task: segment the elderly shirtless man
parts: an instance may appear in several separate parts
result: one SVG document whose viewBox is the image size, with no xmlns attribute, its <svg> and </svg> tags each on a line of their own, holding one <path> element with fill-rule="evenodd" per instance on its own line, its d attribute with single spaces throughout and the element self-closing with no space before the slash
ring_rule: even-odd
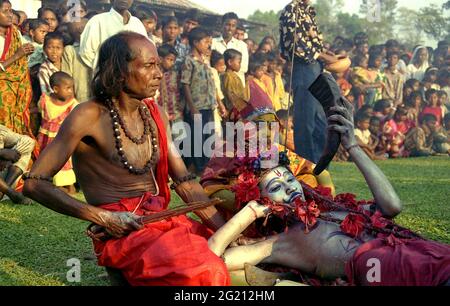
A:
<svg viewBox="0 0 450 306">
<path fill-rule="evenodd" d="M 223 261 L 208 249 L 207 239 L 213 231 L 223 225 L 223 220 L 213 206 L 196 213 L 207 227 L 182 216 L 143 226 L 137 222 L 138 217 L 167 209 L 170 199 L 168 184 L 169 175 L 176 184 L 176 191 L 186 203 L 209 200 L 201 186 L 192 179 L 175 150 L 169 150 L 172 144 L 171 135 L 167 118 L 150 97 L 154 96 L 159 86 L 162 75 L 159 66 L 159 60 L 156 48 L 148 39 L 136 33 L 122 32 L 108 39 L 100 48 L 98 70 L 93 81 L 94 99 L 75 108 L 62 126 L 56 138 L 40 156 L 30 173 L 26 175 L 25 194 L 45 206 L 60 213 L 88 221 L 103 227 L 115 238 L 107 241 L 93 241 L 99 265 L 119 269 L 131 285 L 229 285 L 229 276 Z M 50 183 L 51 177 L 58 172 L 71 155 L 73 159 L 74 169 L 88 204 L 77 201 L 57 189 Z"/>
</svg>

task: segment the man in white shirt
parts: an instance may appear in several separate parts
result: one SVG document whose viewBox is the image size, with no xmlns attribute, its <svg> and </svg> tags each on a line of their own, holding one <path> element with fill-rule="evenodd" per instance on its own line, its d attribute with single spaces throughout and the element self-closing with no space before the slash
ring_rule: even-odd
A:
<svg viewBox="0 0 450 306">
<path fill-rule="evenodd" d="M 213 39 L 212 50 L 215 50 L 222 54 L 229 49 L 234 49 L 242 53 L 242 58 L 241 69 L 238 74 L 245 87 L 245 73 L 248 71 L 249 57 L 248 49 L 246 43 L 235 38 L 234 37 L 237 27 L 239 20 L 238 16 L 234 13 L 226 13 L 222 19 L 222 36 Z"/>
<path fill-rule="evenodd" d="M 80 57 L 86 65 L 95 70 L 98 56 L 98 52 L 102 43 L 109 38 L 122 31 L 128 31 L 135 32 L 147 37 L 147 32 L 142 22 L 137 18 L 132 16 L 129 10 L 134 1 L 132 0 L 114 0 L 113 5 L 110 11 L 95 16 L 87 23 L 86 27 L 81 36 L 80 49 Z"/>
</svg>

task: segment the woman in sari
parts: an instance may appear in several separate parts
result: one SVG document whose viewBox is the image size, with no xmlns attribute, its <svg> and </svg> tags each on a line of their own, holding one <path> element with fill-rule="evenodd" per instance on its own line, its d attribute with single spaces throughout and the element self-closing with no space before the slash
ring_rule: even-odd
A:
<svg viewBox="0 0 450 306">
<path fill-rule="evenodd" d="M 2 124 L 14 132 L 21 134 L 27 134 L 31 135 L 29 127 L 29 105 L 32 95 L 31 85 L 28 71 L 27 56 L 34 52 L 34 48 L 31 43 L 22 45 L 22 38 L 20 32 L 12 23 L 12 12 L 11 3 L 7 0 L 0 0 L 0 124 Z"/>
</svg>

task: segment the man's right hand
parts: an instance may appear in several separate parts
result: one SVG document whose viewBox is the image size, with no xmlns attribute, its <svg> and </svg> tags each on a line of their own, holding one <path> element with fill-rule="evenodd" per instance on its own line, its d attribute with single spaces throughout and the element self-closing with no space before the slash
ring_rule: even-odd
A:
<svg viewBox="0 0 450 306">
<path fill-rule="evenodd" d="M 0 158 L 4 160 L 10 161 L 13 163 L 15 163 L 20 159 L 21 155 L 19 152 L 13 149 L 3 149 L 1 150 L 0 151 Z"/>
<path fill-rule="evenodd" d="M 108 233 L 112 236 L 116 238 L 120 238 L 126 236 L 132 232 L 137 231 L 143 228 L 143 224 L 139 222 L 140 217 L 136 215 L 129 212 L 109 212 L 104 219 L 104 223 L 103 225 Z"/>
</svg>

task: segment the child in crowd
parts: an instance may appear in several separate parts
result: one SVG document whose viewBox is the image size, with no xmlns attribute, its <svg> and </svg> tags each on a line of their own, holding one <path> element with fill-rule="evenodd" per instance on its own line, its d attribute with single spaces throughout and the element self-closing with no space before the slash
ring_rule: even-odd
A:
<svg viewBox="0 0 450 306">
<path fill-rule="evenodd" d="M 263 63 L 254 58 L 250 60 L 247 79 L 247 91 L 250 98 L 248 102 L 249 106 L 245 108 L 245 109 L 241 114 L 242 117 L 249 120 L 254 120 L 262 116 L 268 118 L 275 117 L 275 112 L 273 106 L 272 101 L 266 88 L 262 80 L 266 70 Z M 271 122 L 271 119 L 266 120 Z"/>
<path fill-rule="evenodd" d="M 282 109 L 287 109 L 288 105 L 287 101 L 285 99 L 285 95 L 286 93 L 284 89 L 284 84 L 282 79 L 282 75 L 278 69 L 279 63 L 277 55 L 274 53 L 268 53 L 268 69 L 267 74 L 270 78 L 273 88 L 273 93 L 272 100 L 275 111 Z"/>
<path fill-rule="evenodd" d="M 399 54 L 396 52 L 392 52 L 387 55 L 387 66 L 384 71 L 385 77 L 385 84 L 383 92 L 383 98 L 388 99 L 394 101 L 394 106 L 396 107 L 403 104 L 403 92 L 404 78 L 402 73 L 397 69 L 399 61 Z"/>
<path fill-rule="evenodd" d="M 247 45 L 248 51 L 250 56 L 254 54 L 255 53 L 256 53 L 258 47 L 254 40 L 250 39 L 245 39 L 244 41 Z"/>
<path fill-rule="evenodd" d="M 442 116 L 444 117 L 449 111 L 449 107 L 450 107 L 449 103 L 448 96 L 447 92 L 443 90 L 440 90 L 437 92 L 439 100 L 438 105 L 441 107 L 442 111 Z"/>
<path fill-rule="evenodd" d="M 438 93 L 437 91 L 433 89 L 429 89 L 425 94 L 426 100 L 427 105 L 425 106 L 420 114 L 419 119 L 425 115 L 426 114 L 432 114 L 436 117 L 437 123 L 438 126 L 442 126 L 442 110 L 440 106 L 439 105 L 439 100 Z"/>
<path fill-rule="evenodd" d="M 387 158 L 382 154 L 377 155 L 376 150 L 378 143 L 377 137 L 371 134 L 370 127 L 370 121 L 371 117 L 367 113 L 359 112 L 356 117 L 356 121 L 355 135 L 359 145 L 369 157 L 373 160 L 382 160 Z"/>
<path fill-rule="evenodd" d="M 382 87 L 382 82 L 375 83 L 376 76 L 374 79 L 373 74 L 368 68 L 368 59 L 364 56 L 359 55 L 354 58 L 355 67 L 353 68 L 352 79 L 353 84 L 358 90 L 361 94 L 359 99 L 358 106 L 360 106 L 363 104 L 373 104 L 378 89 Z"/>
<path fill-rule="evenodd" d="M 269 97 L 272 103 L 273 108 L 275 108 L 275 106 L 280 107 L 279 103 L 278 101 L 278 105 L 274 96 L 275 91 L 274 90 L 274 85 L 271 78 L 268 73 L 269 67 L 269 57 L 271 53 L 258 52 L 251 58 L 251 62 L 252 61 L 260 63 L 261 68 L 263 72 L 262 76 L 257 83 L 266 93 Z"/>
<path fill-rule="evenodd" d="M 61 70 L 69 74 L 74 78 L 75 86 L 75 97 L 80 102 L 87 102 L 91 97 L 91 92 L 90 83 L 92 79 L 92 69 L 86 65 L 79 55 L 80 47 L 80 38 L 88 20 L 84 18 L 79 21 L 70 23 L 69 26 L 69 32 L 74 42 L 73 45 L 67 45 L 64 49 L 64 53 L 63 53 Z"/>
<path fill-rule="evenodd" d="M 259 58 L 255 57 L 249 61 L 253 62 L 252 63 L 252 71 L 249 67 L 247 81 L 257 86 L 264 94 L 263 96 L 269 98 L 271 102 L 272 108 L 273 109 L 272 95 L 270 94 L 272 93 L 271 89 L 273 89 L 270 77 L 267 81 L 268 76 L 267 75 L 267 69 L 268 63 L 267 58 L 263 57 Z M 257 91 L 252 92 L 250 88 L 250 98 L 253 98 L 252 95 L 257 93 Z M 270 88 L 267 87 L 266 84 L 270 84 Z M 259 95 L 263 93 L 258 93 Z M 250 84 L 247 85 L 250 86 Z"/>
<path fill-rule="evenodd" d="M 373 109 L 374 111 L 373 116 L 375 116 L 379 118 L 383 125 L 385 121 L 389 120 L 393 117 L 395 110 L 392 106 L 392 102 L 389 100 L 383 99 L 376 102 Z"/>
<path fill-rule="evenodd" d="M 403 88 L 403 102 L 405 102 L 408 98 L 411 93 L 417 91 L 421 91 L 421 86 L 420 82 L 414 79 L 409 79 L 405 81 Z"/>
<path fill-rule="evenodd" d="M 372 116 L 370 119 L 369 129 L 371 133 L 371 141 L 370 139 L 371 144 L 375 151 L 375 155 L 380 159 L 385 159 L 389 157 L 390 156 L 386 153 L 387 151 L 387 147 L 386 140 L 383 136 L 381 132 L 381 122 L 379 118 L 378 117 Z"/>
<path fill-rule="evenodd" d="M 437 127 L 435 132 L 433 136 L 433 149 L 436 153 L 441 154 L 445 154 L 450 155 L 450 135 L 449 131 L 450 125 L 450 117 L 448 114 L 444 117 L 443 122 L 443 126 L 441 127 Z"/>
<path fill-rule="evenodd" d="M 228 112 L 226 108 L 223 103 L 224 97 L 222 90 L 220 75 L 222 75 L 226 70 L 225 60 L 223 55 L 215 50 L 212 50 L 210 61 L 211 68 L 215 84 L 216 90 L 217 103 L 218 107 L 216 109 L 214 113 L 215 124 L 215 128 L 217 137 L 222 138 L 223 134 L 222 127 L 222 119 L 226 120 L 228 117 Z"/>
<path fill-rule="evenodd" d="M 403 156 L 404 152 L 403 143 L 404 145 L 405 136 L 414 125 L 407 117 L 407 108 L 399 106 L 396 111 L 393 118 L 385 122 L 383 126 L 383 136 L 387 141 L 388 147 L 387 145 L 389 156 L 394 158 Z"/>
<path fill-rule="evenodd" d="M 224 54 L 224 59 L 226 67 L 226 71 L 222 77 L 222 89 L 225 99 L 225 106 L 230 115 L 233 109 L 240 111 L 246 106 L 249 99 L 249 95 L 247 91 L 238 74 L 241 68 L 242 56 L 240 52 L 234 49 L 227 49 Z"/>
<path fill-rule="evenodd" d="M 45 38 L 49 30 L 49 26 L 46 21 L 38 19 L 33 19 L 29 24 L 29 36 L 33 45 L 35 49 L 34 53 L 28 57 L 28 65 L 30 68 L 41 64 L 45 61 L 46 57 L 44 53 L 43 46 Z"/>
<path fill-rule="evenodd" d="M 435 154 L 435 152 L 433 149 L 433 136 L 436 131 L 437 127 L 437 118 L 432 114 L 424 114 L 420 119 L 420 125 L 412 129 L 407 135 L 405 141 L 405 149 L 410 157 L 420 157 L 429 156 Z"/>
<path fill-rule="evenodd" d="M 420 114 L 423 103 L 422 93 L 420 91 L 416 91 L 411 93 L 411 94 L 405 102 L 405 106 L 407 109 L 407 115 L 408 119 L 414 123 L 414 127 L 419 125 L 419 114 Z"/>
<path fill-rule="evenodd" d="M 370 104 L 372 104 L 376 101 L 383 98 L 383 93 L 385 85 L 386 78 L 384 73 L 381 68 L 383 61 L 383 57 L 382 53 L 376 52 L 372 52 L 369 57 L 368 67 L 369 73 L 369 78 L 370 82 L 376 84 L 380 84 L 380 87 L 375 87 L 374 97 Z"/>
<path fill-rule="evenodd" d="M 156 13 L 148 7 L 149 6 L 145 4 L 143 5 L 137 5 L 133 11 L 133 16 L 134 16 L 140 20 L 143 24 L 147 32 L 148 38 L 153 42 L 159 47 L 155 38 L 154 32 L 156 29 L 158 19 Z M 158 43 L 160 43 L 159 40 Z"/>
<path fill-rule="evenodd" d="M 160 93 L 158 99 L 158 104 L 165 110 L 172 128 L 172 133 L 173 139 L 180 140 L 180 137 L 183 138 L 184 129 L 181 128 L 181 124 L 184 120 L 184 105 L 179 89 L 180 75 L 174 68 L 176 58 L 178 54 L 174 47 L 167 44 L 165 44 L 158 48 L 158 52 L 160 59 L 161 67 L 163 71 L 163 76 L 160 85 Z M 179 125 L 174 126 L 175 122 Z"/>
<path fill-rule="evenodd" d="M 199 27 L 192 30 L 189 34 L 189 42 L 191 49 L 191 54 L 187 56 L 181 71 L 181 81 L 187 106 L 187 112 L 185 119 L 189 123 L 192 133 L 192 148 L 195 148 L 195 154 L 191 161 L 194 163 L 198 174 L 202 173 L 209 159 L 202 148 L 207 139 L 215 134 L 214 129 L 214 111 L 217 106 L 217 100 L 214 80 L 209 63 L 206 63 L 205 57 L 210 53 L 212 41 L 212 37 L 208 30 Z M 205 125 L 212 128 L 205 131 Z M 201 139 L 201 143 L 196 143 L 196 139 Z M 201 137 L 195 134 L 201 132 Z M 201 126 L 197 125 L 200 120 Z"/>
<path fill-rule="evenodd" d="M 52 93 L 52 88 L 50 85 L 50 77 L 56 72 L 61 71 L 62 62 L 62 58 L 64 50 L 64 44 L 63 37 L 57 31 L 52 33 L 48 33 L 45 37 L 44 44 L 44 52 L 47 58 L 42 64 L 39 70 L 39 80 L 42 94 L 47 93 Z"/>
<path fill-rule="evenodd" d="M 371 134 L 369 129 L 370 123 L 370 118 L 369 114 L 361 112 L 357 114 L 355 122 L 356 122 L 356 127 L 354 131 L 355 136 L 356 136 L 359 143 L 363 145 L 368 145 L 369 143 Z"/>
<path fill-rule="evenodd" d="M 295 152 L 294 134 L 293 115 L 292 111 L 289 115 L 289 119 L 288 116 L 289 111 L 285 109 L 281 109 L 276 112 L 276 114 L 280 123 L 280 143 L 284 145 L 286 141 L 286 146 L 290 151 Z"/>
<path fill-rule="evenodd" d="M 429 67 L 426 72 L 424 78 L 423 82 L 429 82 L 430 84 L 429 86 L 431 89 L 440 90 L 440 86 L 438 83 L 438 69 L 435 67 Z"/>
<path fill-rule="evenodd" d="M 74 97 L 74 82 L 71 76 L 63 72 L 55 72 L 50 78 L 49 82 L 52 89 L 52 93 L 44 93 L 41 98 L 38 104 L 38 107 L 42 117 L 41 125 L 37 139 L 41 152 L 51 143 L 57 134 L 63 122 L 74 108 L 79 104 Z M 55 175 L 53 179 L 55 186 L 60 187 L 68 193 L 73 194 L 75 193 L 75 189 L 74 184 L 76 180 L 74 172 L 72 169 L 72 163 L 70 159 L 64 166 L 62 170 Z"/>
</svg>

